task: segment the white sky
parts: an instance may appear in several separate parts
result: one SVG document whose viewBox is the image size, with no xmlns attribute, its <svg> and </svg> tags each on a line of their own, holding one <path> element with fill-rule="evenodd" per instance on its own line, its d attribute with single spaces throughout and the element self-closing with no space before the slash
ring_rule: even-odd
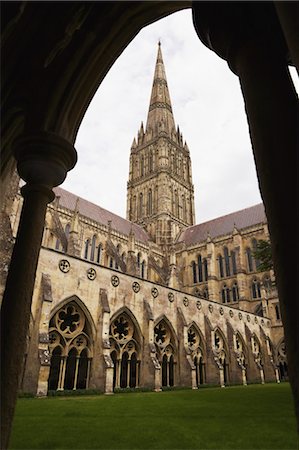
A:
<svg viewBox="0 0 299 450">
<path fill-rule="evenodd" d="M 68 175 L 62 187 L 107 209 L 123 217 L 126 217 L 126 188 L 128 179 L 130 147 L 142 121 L 146 122 L 157 52 L 157 41 L 160 40 L 175 121 L 187 142 L 190 151 L 195 197 L 196 223 L 200 223 L 261 202 L 249 135 L 243 100 L 238 79 L 230 70 L 225 62 L 201 43 L 196 34 L 192 23 L 191 8 L 171 15 L 143 29 L 122 53 L 109 72 L 94 97 L 85 115 L 78 133 L 75 145 L 78 153 L 78 161 L 76 166 Z"/>
</svg>

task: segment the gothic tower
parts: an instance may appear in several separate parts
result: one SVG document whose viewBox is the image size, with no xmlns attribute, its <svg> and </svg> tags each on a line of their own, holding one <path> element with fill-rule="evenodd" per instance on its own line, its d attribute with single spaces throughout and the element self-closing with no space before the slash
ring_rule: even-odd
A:
<svg viewBox="0 0 299 450">
<path fill-rule="evenodd" d="M 178 126 L 176 130 L 172 109 L 160 44 L 159 42 L 148 116 L 145 130 L 142 122 L 137 139 L 134 138 L 131 150 L 129 179 L 127 187 L 127 219 L 142 225 L 157 244 L 164 245 L 171 245 L 181 228 L 193 225 L 195 221 L 194 206 L 194 188 L 192 183 L 191 164 L 188 146 L 184 141 Z"/>
</svg>

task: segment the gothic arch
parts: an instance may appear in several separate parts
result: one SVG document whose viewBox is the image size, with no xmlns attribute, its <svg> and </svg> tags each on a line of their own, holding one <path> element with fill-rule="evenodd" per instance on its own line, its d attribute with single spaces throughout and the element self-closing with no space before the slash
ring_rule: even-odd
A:
<svg viewBox="0 0 299 450">
<path fill-rule="evenodd" d="M 192 323 L 191 321 L 187 327 L 188 330 L 193 326 L 196 330 L 199 335 L 201 342 L 201 346 L 202 344 L 203 351 L 206 357 L 206 341 L 205 337 L 202 332 L 198 325 L 195 321 L 192 321 Z"/>
<path fill-rule="evenodd" d="M 123 306 L 114 313 L 110 319 L 110 323 L 111 323 L 120 315 L 124 313 L 128 315 L 134 326 L 137 332 L 141 343 L 142 343 L 144 338 L 140 327 L 137 319 L 133 313 L 127 306 Z"/>
<path fill-rule="evenodd" d="M 139 386 L 139 376 L 142 351 L 142 336 L 136 319 L 129 309 L 125 307 L 123 307 L 116 312 L 111 319 L 109 329 L 110 355 L 113 362 L 113 388 L 134 388 Z"/>
<path fill-rule="evenodd" d="M 50 321 L 52 318 L 57 312 L 60 309 L 68 303 L 72 301 L 74 302 L 80 307 L 82 311 L 85 315 L 90 325 L 93 339 L 96 334 L 96 326 L 89 310 L 82 300 L 76 295 L 72 295 L 72 296 L 66 298 L 58 303 L 52 310 L 50 314 Z"/>
<path fill-rule="evenodd" d="M 176 349 L 178 348 L 178 340 L 177 335 L 173 326 L 171 322 L 167 317 L 165 314 L 161 314 L 154 322 L 154 327 L 156 327 L 163 319 L 165 322 L 169 327 L 174 339 L 175 343 Z"/>
<path fill-rule="evenodd" d="M 72 297 L 59 303 L 53 311 L 49 323 L 49 347 L 51 358 L 50 370 L 48 380 L 48 387 L 50 390 L 79 389 L 87 389 L 89 380 L 91 361 L 93 357 L 93 339 L 92 324 L 88 319 L 87 315 L 80 306 L 77 298 Z"/>
</svg>

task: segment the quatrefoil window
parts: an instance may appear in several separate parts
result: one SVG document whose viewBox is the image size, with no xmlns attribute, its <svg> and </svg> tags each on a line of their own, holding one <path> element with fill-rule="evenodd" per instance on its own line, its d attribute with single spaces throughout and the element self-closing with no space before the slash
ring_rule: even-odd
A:
<svg viewBox="0 0 299 450">
<path fill-rule="evenodd" d="M 174 300 L 174 294 L 171 292 L 168 293 L 168 298 L 170 302 L 173 302 Z"/>
<path fill-rule="evenodd" d="M 59 263 L 59 269 L 64 273 L 65 273 L 69 272 L 70 268 L 70 263 L 66 260 L 60 260 Z"/>
</svg>

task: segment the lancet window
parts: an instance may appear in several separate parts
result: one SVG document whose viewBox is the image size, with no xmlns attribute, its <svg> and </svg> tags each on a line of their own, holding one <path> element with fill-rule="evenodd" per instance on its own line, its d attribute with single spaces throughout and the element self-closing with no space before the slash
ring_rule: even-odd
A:
<svg viewBox="0 0 299 450">
<path fill-rule="evenodd" d="M 232 286 L 232 299 L 235 303 L 236 302 L 239 300 L 239 292 L 238 285 L 237 281 L 235 281 Z"/>
<path fill-rule="evenodd" d="M 203 345 L 201 337 L 197 329 L 194 325 L 191 325 L 188 330 L 188 346 L 190 350 L 192 359 L 195 367 L 196 373 L 196 380 L 197 386 L 201 385 L 205 383 L 205 366 L 203 349 Z"/>
<path fill-rule="evenodd" d="M 230 295 L 230 291 L 229 287 L 225 284 L 224 284 L 221 291 L 222 303 L 229 303 L 231 300 Z"/>
<path fill-rule="evenodd" d="M 251 286 L 252 296 L 253 299 L 257 299 L 261 298 L 261 295 L 260 282 L 257 278 L 253 279 Z"/>
<path fill-rule="evenodd" d="M 196 261 L 192 261 L 191 265 L 192 271 L 193 282 L 194 284 L 197 283 L 197 266 L 195 262 Z"/>
<path fill-rule="evenodd" d="M 214 357 L 216 362 L 218 366 L 223 372 L 223 378 L 224 384 L 228 382 L 228 377 L 229 373 L 228 368 L 228 359 L 227 355 L 228 355 L 226 347 L 222 333 L 217 329 L 214 333 L 214 340 L 213 345 Z"/>
<path fill-rule="evenodd" d="M 148 215 L 151 215 L 152 213 L 152 189 L 149 189 L 148 194 L 147 212 Z"/>
<path fill-rule="evenodd" d="M 135 326 L 128 313 L 124 312 L 115 317 L 110 326 L 110 352 L 112 360 L 114 364 L 113 387 L 116 388 L 133 388 L 138 387 L 139 383 L 140 353 L 140 340 Z"/>
<path fill-rule="evenodd" d="M 277 348 L 277 361 L 280 379 L 282 381 L 288 381 L 288 370 L 287 359 L 285 342 L 283 339 L 279 344 Z"/>
<path fill-rule="evenodd" d="M 231 255 L 229 256 L 231 256 L 232 270 L 233 275 L 236 275 L 237 274 L 237 270 L 236 255 L 235 251 L 231 251 Z"/>
<path fill-rule="evenodd" d="M 224 247 L 224 253 L 225 267 L 226 275 L 228 278 L 231 274 L 230 263 L 230 259 L 228 249 L 227 247 Z"/>
<path fill-rule="evenodd" d="M 218 260 L 219 274 L 220 278 L 223 278 L 224 276 L 223 259 L 222 255 L 218 255 Z"/>
<path fill-rule="evenodd" d="M 157 357 L 160 363 L 162 370 L 162 386 L 173 386 L 175 383 L 175 358 L 176 354 L 175 349 L 174 337 L 167 322 L 163 318 L 154 328 L 156 351 L 157 349 Z"/>
<path fill-rule="evenodd" d="M 92 238 L 91 244 L 90 261 L 94 261 L 95 257 L 96 243 L 96 236 L 95 234 Z"/>
<path fill-rule="evenodd" d="M 50 321 L 49 330 L 49 346 L 51 358 L 51 364 L 48 385 L 48 390 L 69 390 L 84 389 L 88 388 L 89 375 L 92 356 L 92 338 L 90 326 L 86 317 L 81 309 L 75 301 L 71 301 L 57 311 Z"/>
<path fill-rule="evenodd" d="M 242 339 L 238 332 L 236 333 L 234 341 L 234 348 L 236 355 L 237 362 L 241 369 L 245 369 L 246 368 L 246 364 L 245 347 Z"/>
<path fill-rule="evenodd" d="M 69 240 L 69 238 L 71 226 L 69 223 L 67 223 L 64 230 L 65 235 L 66 239 L 67 244 Z M 55 249 L 58 250 L 60 250 L 62 247 L 61 242 L 59 238 L 57 238 L 56 241 Z"/>
</svg>

